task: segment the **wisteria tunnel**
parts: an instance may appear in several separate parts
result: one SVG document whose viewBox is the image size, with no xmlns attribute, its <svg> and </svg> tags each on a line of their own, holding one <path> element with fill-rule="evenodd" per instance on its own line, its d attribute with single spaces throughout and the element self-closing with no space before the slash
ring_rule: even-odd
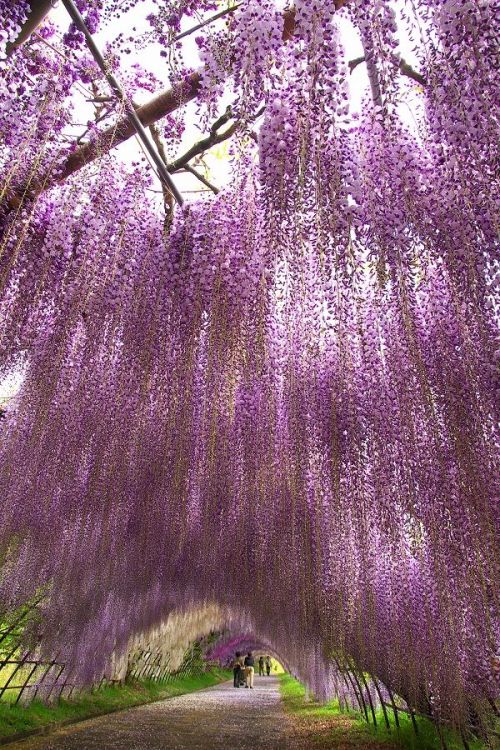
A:
<svg viewBox="0 0 500 750">
<path fill-rule="evenodd" d="M 236 650 L 271 654 L 319 700 L 333 699 L 371 722 L 381 707 L 386 721 L 423 716 L 458 733 L 463 742 L 498 743 L 499 679 L 497 446 L 498 404 L 498 44 L 495 0 L 60 0 L 0 0 L 0 700 L 28 707 L 33 699 L 51 701 L 130 676 L 162 681 L 202 663 L 228 665 Z"/>
</svg>

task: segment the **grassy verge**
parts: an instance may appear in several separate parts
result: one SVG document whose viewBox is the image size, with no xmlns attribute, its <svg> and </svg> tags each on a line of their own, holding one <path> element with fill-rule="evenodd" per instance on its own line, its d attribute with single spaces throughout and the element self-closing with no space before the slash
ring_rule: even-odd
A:
<svg viewBox="0 0 500 750">
<path fill-rule="evenodd" d="M 306 699 L 304 686 L 288 674 L 280 676 L 280 690 L 285 710 L 291 718 L 295 732 L 300 741 L 300 747 L 306 750 L 324 750 L 354 748 L 364 748 L 371 750 L 384 747 L 390 749 L 392 745 L 382 742 L 377 742 L 355 714 L 345 714 L 341 712 L 337 701 L 321 704 L 313 700 Z"/>
<path fill-rule="evenodd" d="M 415 733 L 410 717 L 404 713 L 399 713 L 399 729 L 395 724 L 394 717 L 391 710 L 387 711 L 390 725 L 390 730 L 386 726 L 382 710 L 378 709 L 375 713 L 377 721 L 377 729 L 372 725 L 366 728 L 372 735 L 391 742 L 400 748 L 411 750 L 442 750 L 442 745 L 435 724 L 424 717 L 417 716 L 416 721 L 418 737 Z M 443 726 L 441 732 L 445 747 L 449 750 L 464 750 L 464 746 L 459 733 Z M 470 750 L 485 750 L 485 744 L 479 740 L 468 738 L 467 742 Z"/>
<path fill-rule="evenodd" d="M 338 748 L 355 747 L 371 749 L 378 748 L 389 750 L 393 748 L 404 748 L 410 750 L 441 750 L 441 743 L 433 723 L 422 717 L 417 718 L 418 737 L 416 736 L 409 716 L 401 713 L 399 717 L 400 725 L 399 731 L 394 723 L 392 712 L 389 712 L 390 730 L 385 725 L 382 711 L 376 712 L 377 728 L 366 723 L 358 712 L 340 712 L 338 701 L 321 704 L 313 700 L 306 700 L 304 686 L 288 674 L 283 674 L 280 679 L 281 694 L 285 709 L 290 716 L 299 734 L 303 736 L 305 748 L 328 750 Z M 448 750 L 464 750 L 460 735 L 445 728 L 443 735 Z M 479 741 L 469 741 L 470 750 L 483 750 L 484 744 Z"/>
<path fill-rule="evenodd" d="M 105 686 L 101 688 L 80 693 L 75 699 L 68 700 L 62 699 L 53 705 L 47 705 L 35 700 L 29 707 L 15 706 L 0 702 L 0 740 L 24 732 L 29 732 L 58 723 L 76 721 L 191 692 L 214 685 L 229 678 L 229 672 L 222 670 L 213 670 L 204 674 L 174 678 L 164 683 L 157 683 L 149 681 L 136 681 L 122 685 Z"/>
</svg>

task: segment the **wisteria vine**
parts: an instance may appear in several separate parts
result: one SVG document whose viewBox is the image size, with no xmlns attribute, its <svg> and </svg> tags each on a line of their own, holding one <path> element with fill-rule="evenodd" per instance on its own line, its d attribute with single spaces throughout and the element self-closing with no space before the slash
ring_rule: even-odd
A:
<svg viewBox="0 0 500 750">
<path fill-rule="evenodd" d="M 110 152 L 64 182 L 56 184 L 62 158 L 75 148 L 62 139 L 72 113 L 72 91 L 83 81 L 85 52 L 78 38 L 64 59 L 34 40 L 2 61 L 0 91 L 0 152 L 3 165 L 0 258 L 0 374 L 23 370 L 23 385 L 1 424 L 0 609 L 14 607 L 48 584 L 41 645 L 44 654 L 56 654 L 81 681 L 95 681 L 134 635 L 159 625 L 175 610 L 214 603 L 222 608 L 229 635 L 214 651 L 223 659 L 235 645 L 266 644 L 321 695 L 344 690 L 337 666 L 352 663 L 421 711 L 464 728 L 476 727 L 498 698 L 498 515 L 496 479 L 499 351 L 497 337 L 498 120 L 493 7 L 487 0 L 416 0 L 402 5 L 371 0 L 296 2 L 294 34 L 284 33 L 283 12 L 272 2 L 244 1 L 216 33 L 203 29 L 199 42 L 205 67 L 200 97 L 214 114 L 224 89 L 234 92 L 234 112 L 243 122 L 233 154 L 234 176 L 228 189 L 178 210 L 168 236 L 143 163 L 126 169 Z M 349 59 L 336 21 L 349 17 L 363 42 L 372 95 L 358 121 L 349 114 Z M 421 116 L 414 129 L 400 116 L 406 90 L 416 85 L 399 75 L 398 22 L 412 28 L 419 42 Z M 152 32 L 163 45 L 172 43 L 163 20 L 178 34 L 186 17 L 214 12 L 215 2 L 167 2 L 150 17 Z M 13 42 L 30 9 L 28 3 L 2 3 L 1 43 Z M 80 1 L 95 28 L 121 12 L 119 2 Z M 256 114 L 264 115 L 257 134 L 251 132 Z"/>
</svg>

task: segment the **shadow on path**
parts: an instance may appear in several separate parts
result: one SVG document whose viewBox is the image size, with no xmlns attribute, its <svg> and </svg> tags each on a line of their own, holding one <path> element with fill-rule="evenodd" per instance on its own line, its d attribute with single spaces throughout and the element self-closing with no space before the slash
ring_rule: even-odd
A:
<svg viewBox="0 0 500 750">
<path fill-rule="evenodd" d="M 193 693 L 83 722 L 57 731 L 49 735 L 7 745 L 6 750 L 289 750 L 293 744 L 293 726 L 281 706 L 278 677 L 261 678 L 255 677 L 255 689 L 234 689 L 229 682 Z"/>
</svg>

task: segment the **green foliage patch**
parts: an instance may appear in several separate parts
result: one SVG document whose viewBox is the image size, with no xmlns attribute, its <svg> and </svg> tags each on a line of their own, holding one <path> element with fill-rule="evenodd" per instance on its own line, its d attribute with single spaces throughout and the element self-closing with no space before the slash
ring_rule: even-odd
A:
<svg viewBox="0 0 500 750">
<path fill-rule="evenodd" d="M 285 710 L 303 726 L 310 727 L 312 733 L 318 727 L 317 743 L 312 739 L 311 747 L 317 746 L 322 748 L 351 747 L 372 747 L 403 748 L 407 750 L 444 750 L 434 724 L 424 717 L 416 716 L 418 735 L 414 731 L 410 717 L 402 712 L 399 713 L 399 729 L 397 728 L 392 711 L 388 710 L 390 729 L 386 726 L 382 709 L 375 712 L 377 723 L 377 728 L 372 724 L 367 724 L 360 713 L 356 711 L 341 711 L 337 699 L 323 704 L 312 699 L 308 700 L 304 686 L 288 674 L 282 674 L 280 678 L 280 688 Z M 442 728 L 442 736 L 447 750 L 465 750 L 459 734 L 447 728 Z M 469 750 L 484 750 L 485 746 L 480 740 L 468 739 Z M 331 719 L 325 731 L 325 722 Z"/>
</svg>

